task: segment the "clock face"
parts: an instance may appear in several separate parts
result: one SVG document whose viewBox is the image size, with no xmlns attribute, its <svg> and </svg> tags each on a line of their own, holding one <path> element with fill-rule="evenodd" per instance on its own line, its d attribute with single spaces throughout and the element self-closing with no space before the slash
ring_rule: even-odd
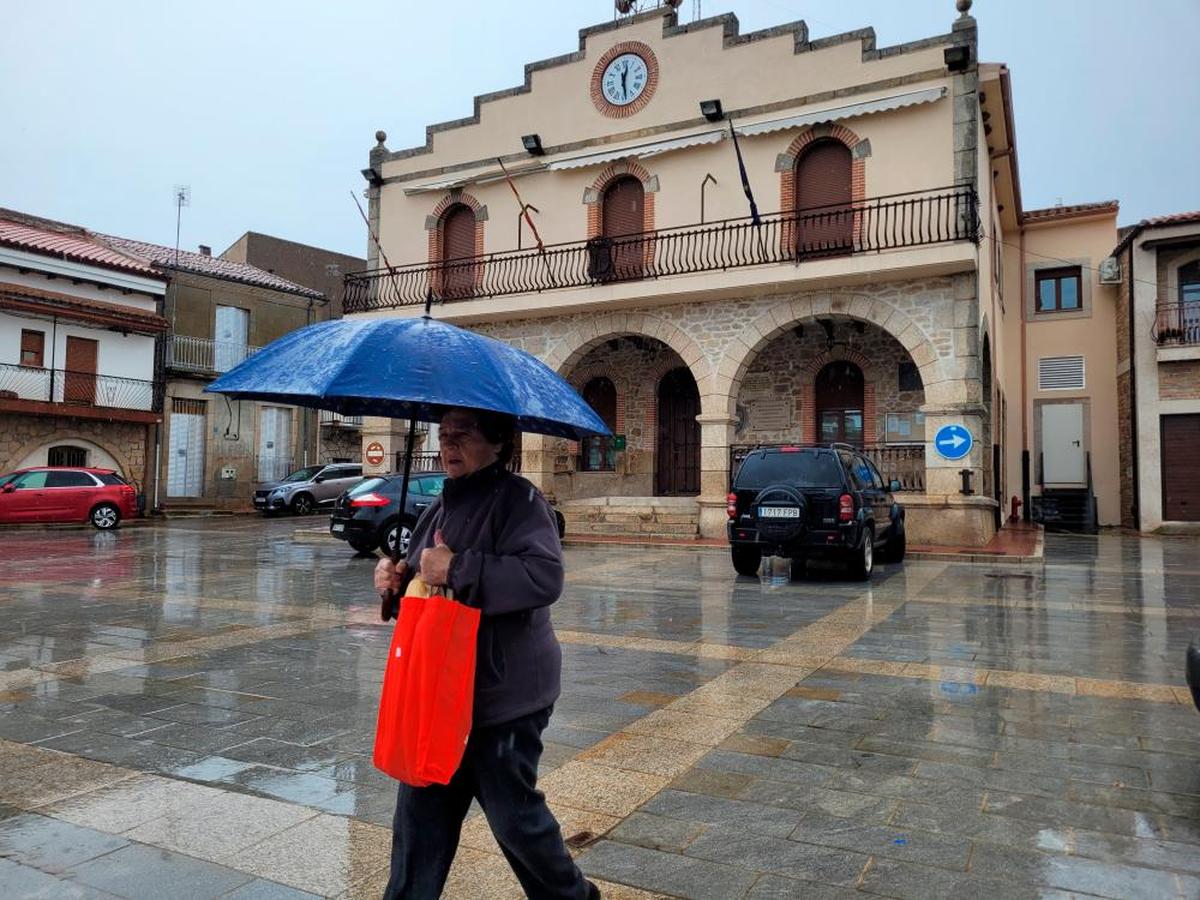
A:
<svg viewBox="0 0 1200 900">
<path fill-rule="evenodd" d="M 619 107 L 628 105 L 642 95 L 646 88 L 649 76 L 647 64 L 642 57 L 634 53 L 624 53 L 613 59 L 604 70 L 601 79 L 601 89 L 605 100 L 611 104 Z"/>
</svg>

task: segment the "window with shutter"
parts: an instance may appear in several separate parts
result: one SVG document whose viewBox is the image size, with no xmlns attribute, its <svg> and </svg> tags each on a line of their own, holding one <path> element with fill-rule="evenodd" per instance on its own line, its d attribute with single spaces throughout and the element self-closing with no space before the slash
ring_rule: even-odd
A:
<svg viewBox="0 0 1200 900">
<path fill-rule="evenodd" d="M 41 368 L 44 364 L 44 353 L 45 333 L 41 331 L 27 330 L 22 330 L 20 348 L 20 365 Z"/>
<path fill-rule="evenodd" d="M 1047 391 L 1060 390 L 1082 390 L 1085 386 L 1085 362 L 1083 356 L 1058 356 L 1039 358 L 1038 381 L 1039 390 Z"/>
<path fill-rule="evenodd" d="M 847 146 L 836 139 L 817 140 L 807 148 L 797 161 L 795 178 L 796 250 L 800 257 L 815 257 L 841 255 L 851 252 L 853 245 L 852 172 L 851 152 Z"/>
<path fill-rule="evenodd" d="M 602 236 L 610 242 L 612 263 L 610 278 L 614 280 L 634 279 L 642 277 L 644 265 L 645 197 L 643 184 L 636 177 L 628 176 L 613 181 L 605 190 L 602 208 Z"/>
<path fill-rule="evenodd" d="M 442 220 L 441 253 L 442 298 L 457 299 L 472 296 L 475 292 L 478 263 L 476 257 L 476 215 L 467 205 L 459 204 L 448 209 Z"/>
<path fill-rule="evenodd" d="M 605 377 L 598 377 L 590 380 L 586 385 L 582 393 L 584 401 L 590 406 L 611 430 L 616 431 L 616 409 L 617 399 L 616 390 L 611 380 Z M 584 439 L 581 443 L 580 471 L 612 471 L 615 467 L 615 455 L 609 437 L 593 436 Z"/>
</svg>

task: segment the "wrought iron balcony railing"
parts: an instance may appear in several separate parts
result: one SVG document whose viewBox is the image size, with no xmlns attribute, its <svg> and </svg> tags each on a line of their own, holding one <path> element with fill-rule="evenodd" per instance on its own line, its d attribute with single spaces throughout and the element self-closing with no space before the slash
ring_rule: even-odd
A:
<svg viewBox="0 0 1200 900">
<path fill-rule="evenodd" d="M 1159 346 L 1184 345 L 1200 345 L 1200 303 L 1190 302 L 1164 305 L 1158 306 L 1152 335 Z"/>
<path fill-rule="evenodd" d="M 893 445 L 873 444 L 857 448 L 873 462 L 886 482 L 899 481 L 901 491 L 925 491 L 925 445 Z M 794 445 L 775 443 L 734 445 L 730 447 L 730 462 L 729 477 L 731 485 L 743 461 L 755 450 Z"/>
<path fill-rule="evenodd" d="M 158 382 L 83 372 L 6 364 L 0 364 L 0 400 L 24 400 L 62 404 L 66 406 L 78 406 L 153 412 L 161 410 L 162 395 L 161 386 Z"/>
<path fill-rule="evenodd" d="M 354 429 L 361 429 L 363 424 L 363 416 L 352 416 L 344 415 L 329 411 L 323 410 L 320 413 L 320 425 L 337 428 Z"/>
<path fill-rule="evenodd" d="M 424 263 L 347 274 L 344 278 L 344 310 L 348 313 L 421 305 L 430 293 L 438 301 L 456 301 L 782 263 L 798 263 L 821 258 L 979 239 L 977 201 L 973 190 L 961 186 L 885 196 L 842 205 L 818 207 L 760 217 L 758 224 L 745 217 L 611 238 L 546 245 L 543 250 L 516 250 L 432 263 Z"/>
<path fill-rule="evenodd" d="M 179 371 L 207 374 L 224 373 L 258 351 L 261 347 L 249 346 L 240 342 L 226 341 L 176 334 L 169 337 L 167 344 L 167 367 Z"/>
</svg>

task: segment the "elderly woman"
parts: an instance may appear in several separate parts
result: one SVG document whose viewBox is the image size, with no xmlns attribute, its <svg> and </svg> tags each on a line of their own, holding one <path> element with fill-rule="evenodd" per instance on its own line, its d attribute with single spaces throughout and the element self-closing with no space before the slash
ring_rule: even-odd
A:
<svg viewBox="0 0 1200 900">
<path fill-rule="evenodd" d="M 375 570 L 375 587 L 381 594 L 390 589 L 399 595 L 416 572 L 430 586 L 449 586 L 459 600 L 482 611 L 478 635 L 473 727 L 460 768 L 448 785 L 417 788 L 400 784 L 394 819 L 391 873 L 385 898 L 435 898 L 440 895 L 456 851 L 462 824 L 472 799 L 477 799 L 501 848 L 529 898 L 582 899 L 600 897 L 568 855 L 559 826 L 535 785 L 543 732 L 560 691 L 561 651 L 552 628 L 548 607 L 559 598 L 563 583 L 563 562 L 555 517 L 547 501 L 527 480 L 506 471 L 513 452 L 514 424 L 508 416 L 456 407 L 445 414 L 439 428 L 440 456 L 448 476 L 441 497 L 424 512 L 413 531 L 407 562 L 380 561 Z"/>
</svg>

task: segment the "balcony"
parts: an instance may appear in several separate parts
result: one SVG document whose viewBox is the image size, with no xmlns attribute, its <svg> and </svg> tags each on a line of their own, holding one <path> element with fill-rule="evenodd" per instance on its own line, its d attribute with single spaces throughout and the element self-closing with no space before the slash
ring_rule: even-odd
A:
<svg viewBox="0 0 1200 900">
<path fill-rule="evenodd" d="M 207 375 L 215 375 L 229 370 L 262 348 L 238 342 L 222 341 L 176 334 L 170 336 L 167 342 L 167 367 L 175 371 Z"/>
<path fill-rule="evenodd" d="M 348 416 L 324 410 L 320 412 L 320 426 L 326 427 L 357 430 L 362 428 L 363 424 L 363 416 Z"/>
<path fill-rule="evenodd" d="M 1160 305 L 1157 308 L 1156 320 L 1151 334 L 1160 348 L 1200 345 L 1200 302 L 1190 302 Z"/>
<path fill-rule="evenodd" d="M 92 373 L 7 364 L 0 364 L 0 410 L 17 413 L 22 412 L 39 415 L 65 415 L 86 418 L 147 422 L 157 421 L 162 407 L 161 384 L 151 381 Z"/>
<path fill-rule="evenodd" d="M 757 225 L 748 217 L 664 229 L 616 238 L 599 238 L 544 246 L 544 250 L 514 250 L 432 264 L 422 263 L 348 274 L 344 278 L 344 311 L 349 314 L 422 305 L 429 294 L 443 302 L 488 298 L 778 264 L 800 265 L 815 260 L 966 241 L 978 242 L 977 198 L 969 188 L 952 187 L 867 199 L 853 204 L 811 208 L 761 217 Z"/>
</svg>

